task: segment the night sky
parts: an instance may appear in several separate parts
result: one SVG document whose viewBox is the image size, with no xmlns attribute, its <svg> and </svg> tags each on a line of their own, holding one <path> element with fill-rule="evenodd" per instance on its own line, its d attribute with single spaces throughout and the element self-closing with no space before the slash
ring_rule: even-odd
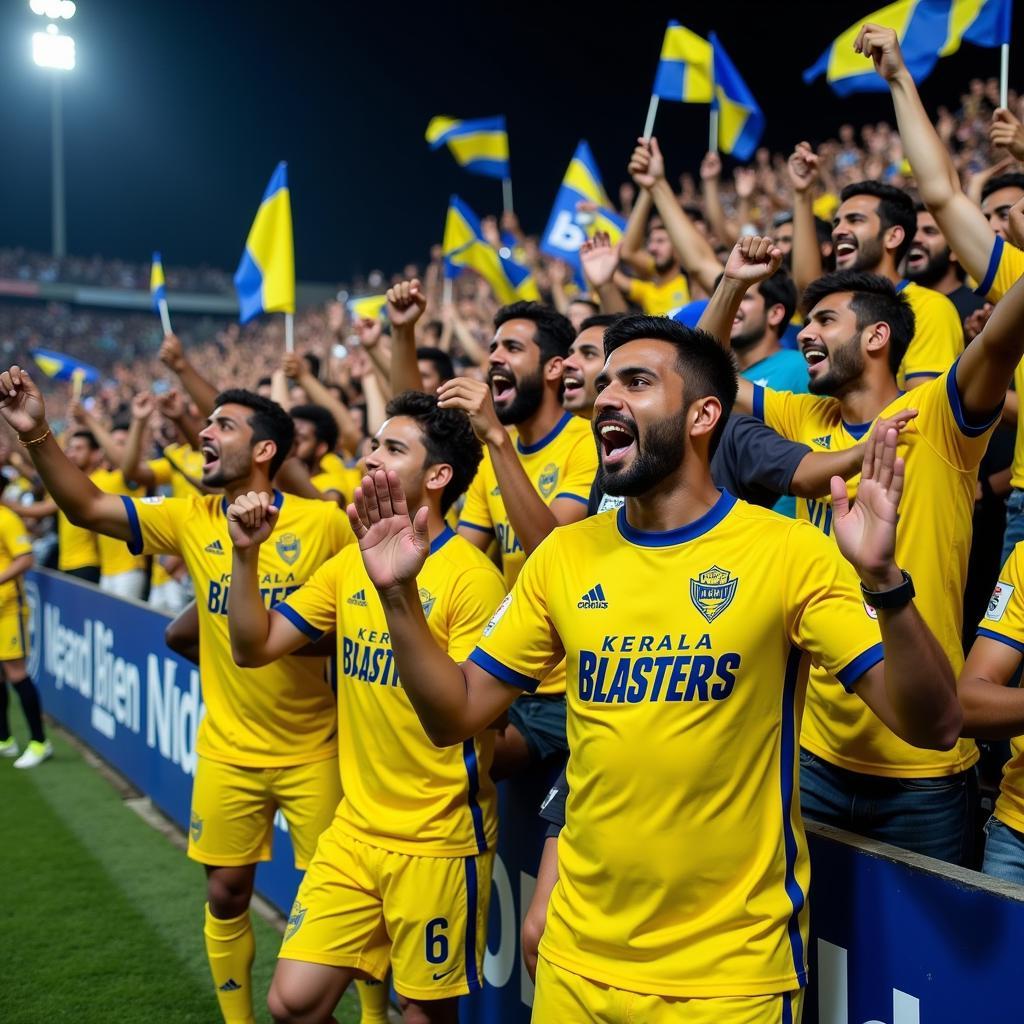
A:
<svg viewBox="0 0 1024 1024">
<path fill-rule="evenodd" d="M 610 17 L 595 17 L 596 4 L 401 4 L 79 0 L 77 16 L 64 26 L 77 40 L 78 68 L 64 79 L 68 251 L 144 261 L 156 247 L 171 265 L 207 263 L 233 271 L 260 197 L 277 160 L 288 159 L 299 279 L 339 280 L 374 267 L 397 271 L 409 259 L 423 260 L 431 242 L 440 241 L 448 194 L 457 191 L 482 215 L 500 207 L 500 182 L 462 172 L 445 149 L 432 154 L 422 138 L 429 116 L 508 115 L 515 203 L 528 233 L 542 230 L 562 175 L 579 137 L 591 142 L 609 192 L 615 196 L 634 137 L 641 132 L 665 23 L 673 16 L 702 35 L 714 28 L 766 112 L 768 144 L 782 151 L 804 136 L 814 141 L 834 133 L 840 122 L 892 119 L 888 95 L 835 98 L 822 81 L 805 88 L 799 75 L 862 8 L 868 14 L 877 4 L 770 3 L 630 3 Z M 30 34 L 46 23 L 29 12 L 27 0 L 7 0 L 0 10 L 0 246 L 22 245 L 46 251 L 50 240 L 49 74 L 31 63 Z M 657 131 L 668 157 L 670 176 L 697 168 L 707 136 L 707 108 L 662 103 Z M 967 47 L 941 63 L 923 88 L 926 104 L 953 103 L 969 77 L 998 74 L 998 51 Z M 1024 79 L 1024 49 L 1011 68 L 1011 87 Z M 1023 39 L 1024 4 L 1018 4 L 1015 36 Z M 712 22 L 712 7 L 725 13 Z"/>
</svg>

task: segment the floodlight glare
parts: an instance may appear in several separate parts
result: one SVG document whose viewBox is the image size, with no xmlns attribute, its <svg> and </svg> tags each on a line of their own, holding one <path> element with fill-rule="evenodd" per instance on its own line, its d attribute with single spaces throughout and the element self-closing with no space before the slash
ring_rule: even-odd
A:
<svg viewBox="0 0 1024 1024">
<path fill-rule="evenodd" d="M 70 36 L 58 34 L 56 26 L 50 25 L 46 32 L 37 32 L 32 35 L 33 57 L 35 64 L 41 67 L 55 70 L 70 71 L 75 67 L 76 59 L 74 39 Z"/>
<path fill-rule="evenodd" d="M 62 0 L 61 7 L 61 17 L 67 20 L 69 20 L 74 17 L 77 9 L 76 4 L 71 0 Z"/>
<path fill-rule="evenodd" d="M 29 6 L 32 12 L 38 16 L 44 16 L 46 12 L 46 0 L 30 0 Z"/>
<path fill-rule="evenodd" d="M 53 21 L 61 18 L 62 0 L 44 0 L 44 8 L 45 16 Z"/>
</svg>

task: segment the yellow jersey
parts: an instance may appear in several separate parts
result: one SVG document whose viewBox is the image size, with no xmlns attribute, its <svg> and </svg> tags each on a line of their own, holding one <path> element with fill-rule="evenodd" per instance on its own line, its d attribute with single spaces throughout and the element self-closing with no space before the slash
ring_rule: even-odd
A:
<svg viewBox="0 0 1024 1024">
<path fill-rule="evenodd" d="M 5 571 L 13 560 L 23 555 L 32 553 L 31 539 L 21 519 L 14 511 L 0 505 L 0 571 Z M 21 575 L 0 585 L 0 609 L 13 605 L 20 605 L 22 598 Z"/>
<path fill-rule="evenodd" d="M 145 556 L 132 554 L 123 542 L 102 534 L 96 534 L 101 576 L 112 576 L 147 568 L 147 560 Z M 121 469 L 104 469 L 100 468 L 90 474 L 90 479 L 102 491 L 109 494 L 143 497 L 145 492 L 136 484 L 127 482 Z"/>
<path fill-rule="evenodd" d="M 537 492 L 549 507 L 556 499 L 571 498 L 586 506 L 598 465 L 597 447 L 590 421 L 566 411 L 548 435 L 532 445 L 524 445 L 513 427 L 509 432 L 523 468 Z M 483 460 L 468 490 L 458 525 L 485 532 L 495 537 L 507 590 L 512 587 L 526 560 L 526 555 L 507 515 L 496 474 L 486 447 Z M 556 666 L 550 677 L 544 680 L 536 692 L 544 694 L 561 694 L 565 688 L 564 666 Z"/>
<path fill-rule="evenodd" d="M 896 543 L 896 561 L 914 576 L 918 609 L 958 673 L 962 664 L 962 603 L 972 531 L 972 522 L 978 466 L 999 413 L 986 423 L 974 424 L 966 421 L 955 384 L 956 364 L 940 377 L 898 397 L 879 414 L 885 418 L 904 408 L 918 409 L 918 415 L 900 434 L 898 453 L 906 462 L 906 480 L 900 508 L 901 524 Z M 963 739 L 950 751 L 925 750 L 909 745 L 889 730 L 863 703 L 850 696 L 834 700 L 835 683 L 825 672 L 813 671 L 811 676 L 801 742 L 808 750 L 835 765 L 852 771 L 887 777 L 935 777 L 960 773 L 976 762 L 979 753 L 973 740 Z M 842 451 L 854 446 L 870 432 L 872 423 L 850 424 L 843 421 L 840 403 L 835 399 L 755 388 L 754 414 L 783 436 L 809 445 L 814 450 Z M 832 533 L 832 511 L 829 499 L 797 499 L 797 513 L 827 535 Z M 848 486 L 855 493 L 860 474 L 849 479 Z"/>
<path fill-rule="evenodd" d="M 164 447 L 164 455 L 160 458 L 147 462 L 154 475 L 154 485 L 158 487 L 170 487 L 172 496 L 176 498 L 188 497 L 201 493 L 190 481 L 188 477 L 197 481 L 201 480 L 205 460 L 202 453 L 184 444 L 171 444 Z"/>
<path fill-rule="evenodd" d="M 558 845 L 559 879 L 550 901 L 541 952 L 550 962 L 581 976 L 634 992 L 691 997 L 771 994 L 806 984 L 808 858 L 799 805 L 799 729 L 809 662 L 821 666 L 849 687 L 882 658 L 880 630 L 861 600 L 856 576 L 833 544 L 808 525 L 723 495 L 704 516 L 684 527 L 661 534 L 631 527 L 624 507 L 554 530 L 528 560 L 511 593 L 489 623 L 470 660 L 508 683 L 530 690 L 563 655 L 567 663 L 568 803 Z"/>
<path fill-rule="evenodd" d="M 358 547 L 353 544 L 320 568 L 306 584 L 275 609 L 312 639 L 332 630 L 337 632 L 339 756 L 344 795 L 335 820 L 340 828 L 366 843 L 398 852 L 421 856 L 468 857 L 495 847 L 497 831 L 496 794 L 490 774 L 495 732 L 489 730 L 459 745 L 439 748 L 429 740 L 401 684 L 389 639 L 388 626 L 379 598 L 367 574 Z M 435 642 L 457 662 L 465 661 L 505 591 L 500 574 L 484 553 L 446 527 L 433 542 L 417 583 L 427 623 Z"/>
<path fill-rule="evenodd" d="M 977 635 L 999 641 L 1019 652 L 1024 652 L 1024 544 L 1017 544 L 1002 568 L 986 613 L 979 626 Z M 1024 831 L 1024 737 L 1018 736 L 1011 739 L 1011 757 L 1005 766 L 994 814 L 1000 821 L 1019 832 Z"/>
<path fill-rule="evenodd" d="M 904 280 L 897 287 L 897 291 L 903 293 L 915 315 L 915 332 L 897 372 L 897 384 L 904 390 L 907 382 L 914 378 L 932 378 L 940 376 L 949 368 L 962 352 L 964 339 L 962 323 L 954 305 L 946 296 L 932 289 Z"/>
<path fill-rule="evenodd" d="M 690 292 L 687 278 L 681 273 L 663 283 L 635 278 L 630 279 L 627 299 L 641 307 L 645 314 L 656 316 L 667 315 L 690 301 Z"/>
<path fill-rule="evenodd" d="M 351 467 L 336 453 L 328 453 L 320 460 L 319 473 L 312 475 L 312 483 L 318 490 L 323 491 L 335 490 L 341 493 L 346 503 L 351 502 L 355 489 L 361 482 L 363 473 L 359 463 Z"/>
<path fill-rule="evenodd" d="M 58 556 L 58 569 L 65 572 L 86 567 L 99 567 L 100 559 L 96 534 L 88 530 L 70 523 L 63 510 L 57 510 Z"/>
<path fill-rule="evenodd" d="M 131 529 L 130 549 L 134 552 L 177 554 L 184 558 L 195 587 L 199 621 L 200 676 L 206 711 L 197 736 L 196 752 L 209 759 L 238 766 L 259 768 L 305 764 L 336 756 L 336 721 L 333 696 L 325 678 L 325 658 L 288 656 L 260 669 L 238 668 L 232 659 L 227 617 L 233 551 L 226 519 L 227 500 L 218 494 L 186 498 L 123 498 Z M 274 492 L 274 502 L 280 510 L 272 535 L 261 547 L 259 559 L 260 591 L 266 605 L 270 608 L 305 583 L 322 564 L 354 539 L 347 516 L 334 504 Z"/>
</svg>

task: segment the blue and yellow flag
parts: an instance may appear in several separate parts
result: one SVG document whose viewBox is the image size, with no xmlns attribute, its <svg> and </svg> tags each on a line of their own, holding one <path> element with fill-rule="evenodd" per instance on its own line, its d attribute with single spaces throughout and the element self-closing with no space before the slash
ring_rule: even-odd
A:
<svg viewBox="0 0 1024 1024">
<path fill-rule="evenodd" d="M 720 152 L 734 156 L 737 160 L 746 161 L 752 157 L 764 132 L 765 120 L 762 112 L 752 94 L 725 51 L 716 35 L 713 31 L 710 35 L 714 58 L 714 96 L 713 105 L 718 112 L 718 148 Z"/>
<path fill-rule="evenodd" d="M 160 252 L 153 252 L 152 259 L 150 287 L 154 311 L 160 312 L 160 302 L 167 300 L 167 293 L 165 277 Z"/>
<path fill-rule="evenodd" d="M 379 318 L 387 300 L 386 294 L 359 297 L 348 300 L 347 306 L 351 315 L 354 319 L 367 319 L 374 320 Z"/>
<path fill-rule="evenodd" d="M 244 324 L 260 313 L 273 312 L 295 313 L 295 281 L 293 236 L 286 162 L 282 161 L 275 170 L 265 192 L 248 237 L 234 280 L 240 308 L 240 321 Z"/>
<path fill-rule="evenodd" d="M 896 31 L 907 67 L 914 81 L 920 83 L 930 74 L 938 60 L 957 51 L 963 41 L 986 47 L 995 47 L 1010 42 L 1011 0 L 900 0 L 860 19 L 836 38 L 815 64 L 803 73 L 804 81 L 808 83 L 823 75 L 835 93 L 842 96 L 860 92 L 887 92 L 889 86 L 874 70 L 871 59 L 854 51 L 853 44 L 862 26 L 868 21 Z"/>
<path fill-rule="evenodd" d="M 605 190 L 594 158 L 586 141 L 580 141 L 556 197 L 554 206 L 540 244 L 541 251 L 565 261 L 573 267 L 579 285 L 585 284 L 577 251 L 596 230 L 608 231 L 613 244 L 621 239 L 627 221 L 615 212 Z M 579 209 L 580 203 L 596 205 L 596 211 Z"/>
<path fill-rule="evenodd" d="M 426 140 L 434 151 L 446 143 L 457 162 L 470 172 L 500 179 L 510 178 L 509 148 L 505 117 L 501 116 L 479 119 L 465 120 L 439 116 L 431 119 L 426 131 Z"/>
<path fill-rule="evenodd" d="M 77 376 L 84 382 L 94 383 L 100 380 L 101 374 L 97 368 L 67 355 L 45 349 L 37 348 L 31 351 L 32 358 L 45 375 L 55 380 L 66 381 L 73 381 Z"/>
<path fill-rule="evenodd" d="M 671 101 L 689 103 L 710 103 L 713 97 L 712 88 L 713 63 L 711 43 L 674 21 L 670 21 L 666 30 L 652 93 L 660 98 Z"/>
<path fill-rule="evenodd" d="M 454 194 L 449 201 L 442 247 L 446 266 L 446 276 L 455 276 L 457 269 L 468 268 L 477 272 L 491 287 L 498 301 L 505 304 L 521 299 L 538 301 L 539 292 L 530 270 L 509 256 L 501 256 L 485 239 L 479 219 L 469 206 Z"/>
</svg>

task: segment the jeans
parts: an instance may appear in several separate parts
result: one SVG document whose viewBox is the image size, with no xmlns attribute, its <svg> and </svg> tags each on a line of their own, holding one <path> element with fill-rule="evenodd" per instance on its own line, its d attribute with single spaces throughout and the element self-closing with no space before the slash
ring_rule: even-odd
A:
<svg viewBox="0 0 1024 1024">
<path fill-rule="evenodd" d="M 992 816 L 985 827 L 986 838 L 982 870 L 985 874 L 1019 884 L 1024 884 L 1024 835 Z"/>
<path fill-rule="evenodd" d="M 1006 522 L 1001 560 L 1000 565 L 1004 564 L 1016 544 L 1024 540 L 1024 490 L 1014 488 L 1007 499 L 1006 506 Z"/>
<path fill-rule="evenodd" d="M 977 774 L 973 768 L 957 775 L 928 778 L 887 778 L 849 771 L 838 767 L 803 749 L 800 753 L 801 807 L 806 818 L 954 864 L 969 866 L 973 850 L 973 832 L 978 794 Z"/>
</svg>

